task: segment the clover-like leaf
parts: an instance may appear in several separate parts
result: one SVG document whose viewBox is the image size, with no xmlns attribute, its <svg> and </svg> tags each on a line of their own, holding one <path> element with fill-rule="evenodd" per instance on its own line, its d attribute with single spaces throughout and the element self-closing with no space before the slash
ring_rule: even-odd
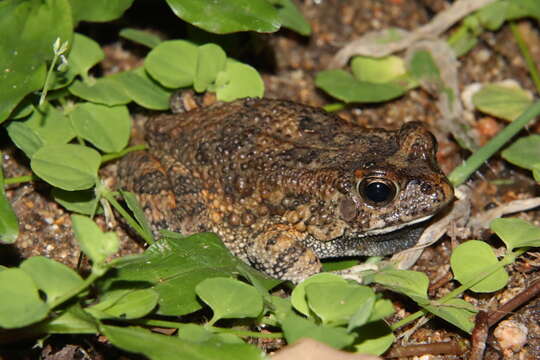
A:
<svg viewBox="0 0 540 360">
<path fill-rule="evenodd" d="M 388 56 L 381 58 L 377 58 L 362 56 L 355 56 L 351 62 L 351 70 L 355 77 L 360 81 L 365 81 L 373 83 L 386 83 L 406 73 L 405 64 L 403 60 L 396 56 Z"/>
<path fill-rule="evenodd" d="M 84 103 L 79 105 L 70 113 L 71 121 L 76 132 L 79 136 L 89 141 L 101 150 L 105 152 L 119 152 L 126 146 L 129 140 L 131 125 L 131 119 L 128 111 L 125 106 L 117 106 L 111 107 L 103 105 L 88 103 Z"/>
<path fill-rule="evenodd" d="M 102 266 L 108 256 L 110 256 L 117 252 L 119 248 L 119 240 L 117 236 L 114 232 L 109 232 L 103 233 L 99 228 L 96 223 L 89 218 L 81 215 L 72 215 L 73 230 L 82 250 L 93 262 L 95 266 Z"/>
<path fill-rule="evenodd" d="M 221 34 L 242 31 L 273 32 L 278 30 L 280 26 L 279 17 L 276 9 L 265 0 L 166 0 L 168 4 L 177 16 L 190 23 L 207 31 Z"/>
<path fill-rule="evenodd" d="M 312 276 L 308 278 L 296 286 L 293 290 L 291 297 L 291 303 L 297 311 L 307 316 L 311 315 L 310 314 L 309 308 L 306 297 L 306 286 L 316 283 L 333 283 L 346 284 L 346 280 L 336 274 L 328 273 L 323 272 Z"/>
<path fill-rule="evenodd" d="M 184 40 L 170 40 L 161 43 L 150 51 L 145 60 L 145 68 L 151 76 L 164 86 L 170 88 L 177 88 L 189 86 L 193 83 L 196 71 L 198 52 L 198 47 L 192 43 Z"/>
<path fill-rule="evenodd" d="M 39 296 L 38 289 L 30 276 L 25 271 L 15 268 L 12 268 L 0 271 L 0 302 L 0 327 L 7 329 L 23 327 L 39 321 L 45 318 L 48 314 L 49 308 Z"/>
<path fill-rule="evenodd" d="M 509 146 L 501 152 L 503 158 L 513 164 L 533 171 L 540 163 L 540 135 L 533 134 L 528 136 L 519 138 Z"/>
<path fill-rule="evenodd" d="M 11 244 L 15 242 L 18 236 L 19 232 L 19 225 L 17 217 L 10 203 L 7 198 L 4 188 L 4 177 L 2 165 L 2 155 L 0 151 L 0 243 Z"/>
<path fill-rule="evenodd" d="M 455 278 L 463 284 L 476 280 L 482 279 L 470 288 L 472 291 L 484 293 L 494 292 L 506 286 L 509 276 L 503 267 L 499 268 L 492 274 L 484 278 L 486 271 L 498 264 L 498 260 L 492 248 L 484 242 L 476 240 L 471 240 L 459 245 L 453 252 L 451 256 L 451 267 L 454 273 Z"/>
<path fill-rule="evenodd" d="M 156 291 L 149 289 L 120 289 L 106 292 L 99 302 L 85 309 L 89 313 L 99 319 L 116 318 L 125 320 L 139 318 L 145 316 L 153 310 L 157 304 L 159 297 Z"/>
<path fill-rule="evenodd" d="M 21 264 L 20 268 L 30 275 L 37 287 L 45 293 L 47 297 L 46 302 L 50 304 L 54 303 L 57 299 L 79 288 L 83 284 L 83 280 L 76 272 L 65 265 L 42 256 L 36 256 L 27 259 Z"/>
<path fill-rule="evenodd" d="M 246 264 L 241 260 L 233 256 L 216 235 L 208 233 L 201 233 L 186 237 L 173 237 L 168 235 L 147 248 L 144 254 L 131 259 L 115 261 L 115 274 L 107 279 L 106 288 L 131 282 L 146 283 L 159 293 L 159 306 L 157 310 L 157 315 L 177 316 L 191 313 L 201 308 L 201 302 L 195 291 L 196 286 L 204 280 L 214 277 L 230 277 L 248 272 L 251 276 L 243 275 L 245 278 L 254 277 L 268 289 L 276 285 L 278 281 L 269 279 Z"/>
<path fill-rule="evenodd" d="M 299 316 L 293 312 L 290 312 L 285 318 L 280 321 L 284 336 L 288 343 L 291 344 L 303 337 L 309 337 L 322 342 L 339 349 L 351 345 L 355 339 L 354 335 L 348 333 L 346 329 L 342 327 L 333 327 L 325 325 L 319 325 L 308 319 Z"/>
<path fill-rule="evenodd" d="M 60 145 L 46 145 L 40 148 L 32 155 L 31 162 L 31 167 L 34 173 L 49 183 L 62 189 L 71 191 L 87 189 L 95 185 L 98 179 L 97 172 L 101 161 L 101 157 L 98 152 L 92 149 L 81 145 L 71 144 L 64 144 Z"/>
<path fill-rule="evenodd" d="M 450 299 L 443 304 L 429 305 L 423 307 L 435 315 L 445 320 L 464 331 L 470 333 L 474 327 L 474 316 L 477 311 L 473 305 L 461 299 Z"/>
<path fill-rule="evenodd" d="M 198 53 L 196 70 L 194 82 L 194 89 L 198 92 L 202 92 L 206 90 L 211 83 L 215 81 L 217 76 L 220 71 L 224 70 L 227 62 L 227 57 L 222 48 L 214 44 L 211 43 L 200 46 L 198 49 Z"/>
<path fill-rule="evenodd" d="M 316 282 L 306 286 L 306 296 L 310 309 L 322 320 L 323 324 L 334 325 L 340 325 L 348 323 L 352 316 L 356 314 L 362 306 L 369 302 L 372 304 L 368 307 L 370 313 L 375 299 L 375 293 L 369 287 L 353 284 L 334 282 Z M 369 317 L 369 313 L 365 318 L 365 322 Z M 359 320 L 361 315 L 357 315 Z"/>
<path fill-rule="evenodd" d="M 540 227 L 531 224 L 519 218 L 500 218 L 492 221 L 490 225 L 491 230 L 499 236 L 505 244 L 509 250 L 522 247 L 540 247 Z"/>
<path fill-rule="evenodd" d="M 225 69 L 218 74 L 215 83 L 215 89 L 218 100 L 223 101 L 232 101 L 236 99 L 247 97 L 262 97 L 264 93 L 264 84 L 260 75 L 253 67 L 228 59 Z"/>
<path fill-rule="evenodd" d="M 316 77 L 316 85 L 332 96 L 340 100 L 347 102 L 353 102 L 366 103 L 381 102 L 396 98 L 404 94 L 408 88 L 407 86 L 392 82 L 380 84 L 357 80 L 349 73 L 340 69 L 328 70 L 319 72 Z"/>
<path fill-rule="evenodd" d="M 196 286 L 195 290 L 198 296 L 207 304 L 212 308 L 213 314 L 210 324 L 215 323 L 218 319 L 231 318 L 257 317 L 262 312 L 263 304 L 261 294 L 252 286 L 234 279 L 217 277 L 204 280 Z"/>
<path fill-rule="evenodd" d="M 475 93 L 472 98 L 472 102 L 480 111 L 497 117 L 511 121 L 517 118 L 527 108 L 532 104 L 533 100 L 531 94 L 516 85 L 496 84 L 487 84 L 482 87 L 482 89 Z"/>
<path fill-rule="evenodd" d="M 112 344 L 124 350 L 144 355 L 150 359 L 155 360 L 164 360 L 171 359 L 171 354 L 178 359 L 208 360 L 213 359 L 258 360 L 263 358 L 262 351 L 254 346 L 247 344 L 229 344 L 221 342 L 208 341 L 199 343 L 197 342 L 187 341 L 174 336 L 170 336 L 154 333 L 147 329 L 132 327 L 121 327 L 106 325 L 100 327 L 104 334 Z"/>
<path fill-rule="evenodd" d="M 374 274 L 374 281 L 394 291 L 402 293 L 408 296 L 421 305 L 429 302 L 427 295 L 427 291 L 429 284 L 429 279 L 424 273 L 413 271 L 388 269 Z"/>
</svg>

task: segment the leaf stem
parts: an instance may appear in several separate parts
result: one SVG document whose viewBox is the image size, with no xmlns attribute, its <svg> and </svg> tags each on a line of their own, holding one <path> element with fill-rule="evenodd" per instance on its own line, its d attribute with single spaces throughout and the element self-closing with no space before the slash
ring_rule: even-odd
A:
<svg viewBox="0 0 540 360">
<path fill-rule="evenodd" d="M 66 52 L 68 47 L 68 42 L 61 43 L 58 37 L 53 44 L 53 58 L 49 67 L 41 95 L 39 101 L 38 106 L 41 108 L 45 100 L 49 88 L 51 77 L 57 62 L 58 58 Z"/>
<path fill-rule="evenodd" d="M 508 253 L 505 257 L 496 263 L 490 266 L 469 281 L 463 284 L 443 297 L 435 301 L 432 301 L 432 305 L 442 305 L 451 299 L 455 298 L 476 284 L 489 276 L 499 269 L 514 262 L 517 257 L 526 252 L 527 248 L 523 248 L 516 251 Z M 393 331 L 429 313 L 426 309 L 422 309 L 414 313 L 391 325 L 390 327 Z"/>
<path fill-rule="evenodd" d="M 282 338 L 283 336 L 282 332 L 270 333 L 263 333 L 251 331 L 223 328 L 208 326 L 207 329 L 215 333 L 224 333 L 233 334 L 242 337 L 265 338 Z M 127 321 L 133 324 L 159 327 L 180 329 L 185 323 L 174 322 L 172 321 L 149 319 L 136 319 L 132 320 Z"/>
<path fill-rule="evenodd" d="M 212 332 L 221 333 L 233 334 L 242 337 L 265 338 L 280 338 L 284 337 L 282 332 L 267 333 L 253 332 L 255 331 L 238 330 L 233 328 L 231 329 L 227 328 L 211 327 Z"/>
<path fill-rule="evenodd" d="M 9 185 L 14 184 L 28 182 L 32 181 L 37 180 L 37 177 L 33 174 L 29 175 L 10 178 L 6 178 L 4 182 L 5 185 Z"/>
<path fill-rule="evenodd" d="M 460 185 L 486 161 L 490 157 L 500 149 L 501 149 L 504 144 L 515 135 L 533 119 L 540 114 L 540 99 L 530 106 L 515 120 L 507 126 L 494 137 L 484 146 L 474 153 L 461 165 L 455 168 L 448 177 L 453 186 L 456 187 Z"/>
<path fill-rule="evenodd" d="M 528 70 L 535 85 L 538 93 L 540 94 L 540 75 L 537 67 L 526 43 L 523 38 L 519 29 L 515 22 L 510 22 L 510 28 L 514 36 L 514 38 L 517 44 L 526 63 Z"/>
<path fill-rule="evenodd" d="M 93 268 L 92 271 L 88 277 L 84 281 L 80 286 L 67 293 L 60 297 L 50 304 L 50 308 L 53 309 L 68 300 L 85 290 L 98 278 L 106 271 L 100 270 L 102 271 L 96 271 L 95 272 Z"/>
<path fill-rule="evenodd" d="M 103 155 L 101 161 L 102 164 L 106 162 L 114 160 L 118 158 L 120 158 L 131 152 L 136 151 L 144 150 L 148 149 L 148 145 L 144 144 L 139 144 L 141 145 L 137 145 L 129 147 L 119 152 L 115 153 L 111 153 Z"/>
<path fill-rule="evenodd" d="M 153 244 L 154 242 L 150 235 L 149 237 L 135 220 L 118 202 L 115 198 L 112 192 L 105 188 L 100 192 L 101 196 L 107 200 L 120 214 L 135 231 L 149 244 Z"/>
</svg>

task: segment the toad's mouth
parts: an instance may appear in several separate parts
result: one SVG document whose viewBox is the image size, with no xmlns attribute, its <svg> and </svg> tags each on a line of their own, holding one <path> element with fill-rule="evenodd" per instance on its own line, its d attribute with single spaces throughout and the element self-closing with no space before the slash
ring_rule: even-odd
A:
<svg viewBox="0 0 540 360">
<path fill-rule="evenodd" d="M 376 234 L 362 235 L 347 233 L 337 238 L 327 241 L 318 241 L 311 237 L 304 240 L 305 245 L 313 250 L 319 258 L 327 258 L 349 256 L 382 256 L 396 253 L 409 248 L 415 245 L 426 226 L 425 219 L 420 219 L 412 225 L 408 224 L 404 227 L 398 227 L 395 231 Z"/>
<path fill-rule="evenodd" d="M 381 235 L 387 233 L 394 233 L 398 232 L 397 230 L 408 227 L 415 224 L 423 222 L 433 217 L 433 214 L 424 217 L 418 218 L 406 223 L 403 223 L 392 226 L 386 226 L 386 227 L 365 232 L 362 236 Z"/>
</svg>

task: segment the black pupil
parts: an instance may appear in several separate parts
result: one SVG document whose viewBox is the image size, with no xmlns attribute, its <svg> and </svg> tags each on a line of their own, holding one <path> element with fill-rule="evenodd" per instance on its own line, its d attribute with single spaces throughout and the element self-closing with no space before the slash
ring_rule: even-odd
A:
<svg viewBox="0 0 540 360">
<path fill-rule="evenodd" d="M 372 182 L 364 188 L 364 196 L 368 199 L 376 203 L 379 203 L 388 201 L 392 195 L 392 189 L 386 184 L 382 182 Z"/>
</svg>

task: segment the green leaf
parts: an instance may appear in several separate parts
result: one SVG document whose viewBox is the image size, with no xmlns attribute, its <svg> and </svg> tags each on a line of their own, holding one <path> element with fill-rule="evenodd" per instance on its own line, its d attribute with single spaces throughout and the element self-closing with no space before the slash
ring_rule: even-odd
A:
<svg viewBox="0 0 540 360">
<path fill-rule="evenodd" d="M 88 79 L 88 71 L 94 66 L 104 59 L 104 54 L 99 44 L 93 40 L 81 34 L 75 33 L 74 35 L 72 47 L 68 57 L 68 77 L 80 74 L 84 79 Z"/>
<path fill-rule="evenodd" d="M 264 84 L 259 74 L 255 69 L 248 65 L 240 63 L 228 58 L 225 70 L 221 71 L 217 76 L 215 84 L 215 90 L 217 95 L 217 99 L 221 101 L 232 101 L 240 98 L 249 97 L 262 97 L 264 93 Z"/>
<path fill-rule="evenodd" d="M 42 333 L 53 334 L 95 334 L 99 332 L 96 320 L 82 309 L 79 303 L 75 303 L 65 310 L 64 310 L 57 316 L 45 322 L 38 325 L 38 329 L 42 331 Z"/>
<path fill-rule="evenodd" d="M 371 319 L 371 315 L 373 311 L 375 302 L 375 296 L 373 293 L 373 296 L 369 296 L 363 303 L 358 306 L 356 310 L 349 318 L 347 326 L 347 331 L 350 332 L 354 329 L 361 326 L 365 324 Z"/>
<path fill-rule="evenodd" d="M 349 260 L 344 260 L 328 261 L 324 261 L 322 264 L 324 273 L 325 272 L 330 272 L 342 270 L 347 269 L 359 264 L 361 262 L 360 261 L 356 259 L 353 259 Z"/>
<path fill-rule="evenodd" d="M 221 34 L 243 31 L 270 32 L 278 31 L 280 25 L 278 13 L 274 7 L 264 0 L 167 0 L 168 4 L 176 15 L 186 21 L 209 32 Z"/>
<path fill-rule="evenodd" d="M 284 336 L 288 343 L 291 344 L 303 337 L 308 337 L 317 340 L 335 348 L 340 349 L 348 346 L 352 344 L 355 338 L 353 335 L 349 334 L 345 328 L 339 327 L 333 327 L 322 325 L 318 325 L 307 319 L 301 317 L 292 312 L 290 312 L 282 321 L 280 321 Z"/>
<path fill-rule="evenodd" d="M 469 51 L 475 47 L 478 42 L 478 38 L 476 34 L 472 33 L 467 26 L 462 25 L 454 32 L 450 36 L 447 41 L 449 45 L 453 50 L 456 56 L 459 57 L 465 54 Z"/>
<path fill-rule="evenodd" d="M 116 273 L 114 277 L 110 277 L 104 285 L 106 288 L 127 282 L 149 283 L 160 294 L 159 307 L 157 313 L 161 315 L 176 316 L 187 314 L 200 309 L 201 304 L 196 295 L 195 288 L 203 280 L 214 277 L 229 277 L 248 272 L 264 283 L 267 288 L 273 287 L 277 281 L 269 282 L 262 274 L 251 268 L 241 260 L 233 256 L 214 234 L 202 233 L 178 239 L 166 238 L 161 239 L 147 249 L 143 255 L 127 261 L 115 263 Z"/>
<path fill-rule="evenodd" d="M 372 312 L 368 321 L 370 322 L 375 321 L 381 320 L 385 318 L 390 316 L 395 313 L 395 310 L 393 304 L 390 300 L 384 299 L 378 299 L 375 303 Z"/>
<path fill-rule="evenodd" d="M 532 17 L 539 21 L 540 21 L 540 3 L 535 0 L 506 0 L 508 6 L 506 14 L 506 19 L 511 20 L 516 19 L 524 17 Z"/>
<path fill-rule="evenodd" d="M 130 209 L 138 223 L 142 228 L 145 233 L 146 233 L 148 237 L 153 238 L 152 230 L 147 220 L 143 210 L 138 201 L 135 194 L 127 191 L 120 191 L 120 193 L 124 199 L 129 209 Z"/>
<path fill-rule="evenodd" d="M 429 279 L 424 273 L 413 271 L 388 269 L 374 274 L 374 281 L 384 286 L 389 289 L 406 295 L 421 305 L 429 302 L 427 295 L 427 292 L 429 284 Z"/>
<path fill-rule="evenodd" d="M 426 50 L 419 50 L 414 53 L 409 64 L 411 75 L 419 79 L 430 82 L 439 83 L 443 81 L 440 78 L 440 72 L 435 61 L 432 56 L 430 52 Z"/>
<path fill-rule="evenodd" d="M 198 92 L 204 92 L 212 82 L 214 82 L 219 72 L 225 69 L 227 57 L 222 48 L 214 44 L 210 43 L 200 46 L 198 49 L 198 53 L 196 70 L 194 82 L 194 89 Z"/>
<path fill-rule="evenodd" d="M 41 139 L 34 130 L 27 125 L 23 122 L 19 121 L 11 121 L 6 127 L 9 136 L 16 146 L 20 149 L 25 153 L 27 157 L 31 158 L 35 152 L 39 149 L 44 145 Z"/>
<path fill-rule="evenodd" d="M 34 110 L 34 106 L 29 97 L 27 97 L 20 102 L 15 109 L 11 114 L 10 118 L 13 119 L 22 119 L 30 115 Z"/>
<path fill-rule="evenodd" d="M 432 305 L 427 305 L 423 307 L 438 317 L 445 320 L 464 331 L 470 333 L 474 327 L 474 317 L 477 311 L 473 305 L 461 299 L 454 299 L 447 300 L 444 304 Z"/>
<path fill-rule="evenodd" d="M 0 302 L 0 327 L 7 329 L 23 327 L 39 321 L 43 319 L 47 316 L 49 309 L 47 305 L 39 297 L 38 290 L 31 277 L 22 270 L 15 268 L 0 271 Z"/>
<path fill-rule="evenodd" d="M 274 5 L 277 9 L 279 18 L 283 26 L 292 30 L 304 36 L 309 36 L 311 33 L 311 27 L 302 14 L 291 0 L 269 0 L 270 3 Z"/>
<path fill-rule="evenodd" d="M 117 236 L 114 232 L 109 232 L 103 233 L 94 221 L 87 217 L 80 215 L 72 215 L 73 230 L 76 237 L 83 252 L 91 259 L 94 264 L 93 271 L 96 265 L 101 267 L 105 262 L 106 258 L 116 253 L 119 248 L 119 240 Z"/>
<path fill-rule="evenodd" d="M 123 28 L 119 33 L 120 36 L 124 38 L 151 48 L 153 48 L 160 44 L 162 41 L 160 37 L 148 31 L 145 31 L 132 28 Z"/>
<path fill-rule="evenodd" d="M 250 360 L 259 360 L 263 358 L 262 351 L 253 346 L 246 344 L 231 344 L 208 342 L 199 343 L 186 341 L 175 337 L 157 334 L 145 329 L 132 327 L 118 327 L 104 325 L 100 328 L 112 344 L 123 350 L 144 355 L 152 360 L 170 360 L 173 353 L 175 358 L 180 359 L 205 360 L 220 359 Z"/>
<path fill-rule="evenodd" d="M 336 70 L 328 70 L 317 73 L 315 81 L 316 85 L 332 96 L 346 102 L 356 102 L 365 103 L 382 102 L 396 98 L 404 94 L 407 90 L 407 86 L 403 86 L 396 83 L 377 84 L 363 81 L 358 81 L 349 73 L 343 70 L 338 69 Z"/>
<path fill-rule="evenodd" d="M 159 296 L 153 289 L 122 289 L 121 290 L 109 291 L 105 293 L 98 303 L 84 309 L 96 318 L 101 319 L 109 319 L 116 318 L 124 320 L 140 318 L 147 315 L 156 307 Z"/>
<path fill-rule="evenodd" d="M 527 108 L 532 104 L 533 100 L 531 95 L 526 91 L 517 86 L 509 86 L 497 84 L 489 84 L 483 86 L 482 89 L 475 93 L 472 98 L 473 104 L 481 111 L 496 117 L 511 121 L 517 118 Z"/>
<path fill-rule="evenodd" d="M 98 199 L 95 195 L 95 191 L 91 190 L 69 191 L 64 190 L 57 188 L 53 188 L 51 192 L 53 199 L 65 208 L 70 211 L 76 212 L 82 214 L 92 216 L 95 212 L 98 205 Z"/>
<path fill-rule="evenodd" d="M 163 42 L 150 51 L 145 60 L 145 70 L 155 79 L 165 87 L 174 88 L 186 87 L 192 85 L 194 80 L 197 65 L 198 47 L 190 42 L 183 40 L 172 40 Z"/>
<path fill-rule="evenodd" d="M 78 136 L 89 141 L 101 150 L 105 152 L 119 152 L 126 146 L 129 140 L 131 125 L 131 119 L 128 111 L 125 106 L 119 106 L 111 107 L 89 103 L 83 103 L 75 108 L 70 114 L 72 124 Z"/>
<path fill-rule="evenodd" d="M 405 74 L 406 72 L 404 61 L 400 57 L 394 56 L 388 56 L 380 58 L 376 58 L 363 56 L 355 56 L 351 62 L 351 70 L 353 74 L 359 81 L 363 81 L 380 84 L 389 82 Z"/>
<path fill-rule="evenodd" d="M 54 81 L 52 82 L 51 89 L 56 90 L 68 86 L 77 75 L 81 75 L 85 81 L 89 81 L 88 70 L 104 59 L 104 54 L 99 44 L 93 40 L 81 34 L 75 33 L 73 38 L 73 42 L 68 56 L 67 57 L 67 70 L 62 72 L 57 71 L 52 73 Z"/>
<path fill-rule="evenodd" d="M 281 321 L 287 317 L 292 311 L 292 307 L 291 305 L 290 298 L 283 298 L 273 295 L 268 296 L 270 297 L 265 297 L 265 301 L 267 302 L 278 320 Z M 306 306 L 307 308 L 307 303 Z"/>
<path fill-rule="evenodd" d="M 476 13 L 476 17 L 477 17 L 481 25 L 489 30 L 494 31 L 499 29 L 506 19 L 507 11 L 510 4 L 506 1 L 496 1 L 483 7 Z"/>
<path fill-rule="evenodd" d="M 86 0 L 70 0 L 71 5 L 75 22 L 83 21 L 96 22 L 105 22 L 119 18 L 132 4 L 133 0 L 117 0 L 113 1 L 107 0 L 94 0 L 90 1 Z"/>
<path fill-rule="evenodd" d="M 83 285 L 83 279 L 74 271 L 65 265 L 42 256 L 35 256 L 25 260 L 19 267 L 31 277 L 38 288 L 44 291 L 47 296 L 46 302 L 50 305 L 54 303 L 59 298 L 70 293 Z"/>
<path fill-rule="evenodd" d="M 256 317 L 262 312 L 263 304 L 261 294 L 252 286 L 234 279 L 217 277 L 203 280 L 196 286 L 195 290 L 197 294 L 213 311 L 213 316 L 209 323 L 214 324 L 218 319 L 233 318 Z"/>
<path fill-rule="evenodd" d="M 44 145 L 45 144 L 58 145 L 67 143 L 75 137 L 75 133 L 72 127 L 69 119 L 65 116 L 63 112 L 50 105 L 45 107 L 45 110 L 35 110 L 28 119 L 22 122 L 33 130 L 34 133 L 38 135 Z"/>
<path fill-rule="evenodd" d="M 35 110 L 30 117 L 24 120 L 14 121 L 10 122 L 7 126 L 8 133 L 14 143 L 30 158 L 40 148 L 46 144 L 51 144 L 56 145 L 66 143 L 73 139 L 75 133 L 68 118 L 60 111 L 52 106 L 46 106 L 44 110 Z"/>
<path fill-rule="evenodd" d="M 345 279 L 338 275 L 330 273 L 319 273 L 308 278 L 299 284 L 294 288 L 290 298 L 292 306 L 298 311 L 306 316 L 310 316 L 309 307 L 306 298 L 306 286 L 316 283 L 334 283 L 345 284 L 347 283 Z"/>
<path fill-rule="evenodd" d="M 39 89 L 43 86 L 46 74 L 45 62 L 53 57 L 53 44 L 58 37 L 61 42 L 71 41 L 73 24 L 71 17 L 71 10 L 68 0 L 8 0 L 0 2 L 0 34 L 2 34 L 2 46 L 0 46 L 0 59 L 3 59 L 0 69 L 0 83 L 2 87 L 0 94 L 0 123 L 5 120 L 23 98 L 30 93 Z"/>
<path fill-rule="evenodd" d="M 92 149 L 84 146 L 71 144 L 65 144 L 61 145 L 46 145 L 42 147 L 34 153 L 31 159 L 31 167 L 33 172 L 41 178 L 51 184 L 62 189 L 71 191 L 87 189 L 95 185 L 98 178 L 97 173 L 101 160 L 99 153 Z"/>
<path fill-rule="evenodd" d="M 92 85 L 76 80 L 68 89 L 70 93 L 83 99 L 89 101 L 110 106 L 127 104 L 131 99 L 124 90 L 124 87 L 107 77 L 103 78 L 95 79 Z"/>
<path fill-rule="evenodd" d="M 511 250 L 523 247 L 540 247 L 540 227 L 531 224 L 519 218 L 499 218 L 492 221 L 490 225 L 491 230 L 497 234 L 505 244 L 508 249 Z"/>
<path fill-rule="evenodd" d="M 532 170 L 540 163 L 540 135 L 533 134 L 525 137 L 520 138 L 503 151 L 501 154 L 503 158 L 513 164 L 527 169 Z"/>
<path fill-rule="evenodd" d="M 471 240 L 459 245 L 453 252 L 451 256 L 451 267 L 456 279 L 463 284 L 476 279 L 481 279 L 487 269 L 497 264 L 498 260 L 492 248 L 487 244 L 481 241 L 475 240 Z M 476 283 L 469 289 L 475 292 L 486 293 L 497 291 L 505 286 L 508 282 L 508 275 L 504 268 L 500 268 L 489 276 Z"/>
<path fill-rule="evenodd" d="M 191 342 L 202 343 L 209 342 L 218 343 L 222 343 L 245 344 L 238 336 L 231 334 L 224 333 L 222 334 L 216 334 L 212 332 L 207 328 L 203 326 L 192 323 L 187 323 L 185 324 L 181 324 L 178 328 L 178 338 L 184 340 Z"/>
<path fill-rule="evenodd" d="M 126 94 L 135 102 L 139 105 L 148 109 L 155 110 L 167 110 L 169 107 L 169 100 L 171 93 L 171 91 L 163 87 L 150 78 L 144 69 L 142 67 L 135 70 L 117 74 L 111 77 L 111 80 L 115 81 L 123 87 Z"/>
<path fill-rule="evenodd" d="M 347 324 L 351 318 L 359 309 L 362 306 L 371 299 L 370 312 L 375 298 L 375 293 L 369 287 L 352 284 L 336 282 L 323 282 L 321 283 L 313 283 L 306 286 L 306 296 L 310 309 L 322 320 L 323 324 L 336 326 L 340 325 Z"/>
<path fill-rule="evenodd" d="M 533 177 L 536 182 L 540 183 L 540 163 L 534 165 L 532 170 L 533 174 Z"/>
<path fill-rule="evenodd" d="M 357 329 L 358 337 L 354 345 L 355 352 L 362 354 L 382 355 L 393 344 L 395 337 L 387 324 L 381 320 L 377 322 L 371 323 Z"/>
<path fill-rule="evenodd" d="M 15 242 L 18 236 L 19 232 L 19 225 L 17 217 L 12 208 L 10 203 L 7 198 L 4 188 L 4 177 L 2 163 L 2 154 L 0 151 L 0 243 L 7 244 L 11 244 Z"/>
</svg>

